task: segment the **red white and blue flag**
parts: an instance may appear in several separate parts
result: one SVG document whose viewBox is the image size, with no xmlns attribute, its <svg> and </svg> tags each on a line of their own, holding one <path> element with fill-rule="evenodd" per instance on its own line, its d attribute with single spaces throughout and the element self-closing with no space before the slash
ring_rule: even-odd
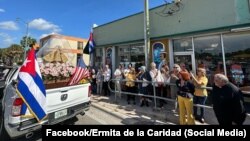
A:
<svg viewBox="0 0 250 141">
<path fill-rule="evenodd" d="M 35 50 L 31 49 L 28 54 L 26 59 L 24 63 L 21 67 L 18 76 L 17 92 L 24 102 L 26 104 L 22 107 L 21 111 L 21 115 L 25 116 L 29 116 L 28 113 L 30 113 L 39 121 L 43 120 L 46 116 L 47 115 L 46 104 L 46 95 L 45 86 L 44 86 L 40 70 L 37 60 L 36 61 Z"/>
<path fill-rule="evenodd" d="M 89 77 L 90 73 L 89 75 L 89 71 L 86 66 L 86 65 L 83 60 L 84 59 L 80 58 L 77 66 L 75 71 L 68 84 L 69 85 L 73 85 L 77 84 L 84 78 L 85 78 Z"/>
<path fill-rule="evenodd" d="M 91 31 L 89 39 L 85 47 L 84 46 L 83 52 L 86 54 L 90 54 L 94 52 L 95 43 L 93 39 L 93 34 Z"/>
</svg>

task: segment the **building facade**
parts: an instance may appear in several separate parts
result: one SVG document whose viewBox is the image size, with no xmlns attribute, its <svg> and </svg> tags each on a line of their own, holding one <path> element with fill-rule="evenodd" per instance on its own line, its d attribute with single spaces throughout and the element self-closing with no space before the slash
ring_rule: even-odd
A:
<svg viewBox="0 0 250 141">
<path fill-rule="evenodd" d="M 50 62 L 56 61 L 61 62 L 68 62 L 73 65 L 76 66 L 80 57 L 83 57 L 83 59 L 86 65 L 89 65 L 89 56 L 88 54 L 84 54 L 83 56 L 83 46 L 85 46 L 87 42 L 87 39 L 85 39 L 63 35 L 53 34 L 40 39 L 40 47 L 37 56 L 43 60 Z"/>
<path fill-rule="evenodd" d="M 224 73 L 229 77 L 230 81 L 239 86 L 244 90 L 249 92 L 250 84 L 250 0 L 182 0 L 177 3 L 165 4 L 149 10 L 150 28 L 150 40 L 149 57 L 148 61 L 159 63 L 159 52 L 166 51 L 168 55 L 167 60 L 171 68 L 174 63 L 185 63 L 189 70 L 195 73 L 198 67 L 205 67 L 209 81 L 208 87 L 213 84 L 213 75 L 217 73 Z M 120 64 L 127 64 L 131 63 L 136 66 L 145 64 L 144 47 L 144 13 L 138 13 L 94 28 L 94 39 L 96 43 L 95 62 L 97 67 L 104 64 L 110 64 L 113 70 Z"/>
</svg>

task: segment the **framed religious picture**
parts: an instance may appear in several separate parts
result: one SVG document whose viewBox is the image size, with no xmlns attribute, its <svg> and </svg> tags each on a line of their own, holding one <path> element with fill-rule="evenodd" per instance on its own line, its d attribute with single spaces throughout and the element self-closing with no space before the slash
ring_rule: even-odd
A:
<svg viewBox="0 0 250 141">
<path fill-rule="evenodd" d="M 164 52 L 165 50 L 164 44 L 160 42 L 157 42 L 153 44 L 153 61 L 155 62 L 156 66 L 157 67 L 158 67 L 161 61 L 160 56 L 161 52 Z"/>
<path fill-rule="evenodd" d="M 106 64 L 110 66 L 111 68 L 112 62 L 112 48 L 110 47 L 106 49 Z"/>
</svg>

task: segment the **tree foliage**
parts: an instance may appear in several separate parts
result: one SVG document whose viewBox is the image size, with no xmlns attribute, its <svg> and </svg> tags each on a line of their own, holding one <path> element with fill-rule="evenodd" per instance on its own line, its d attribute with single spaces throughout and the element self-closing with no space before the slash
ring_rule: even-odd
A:
<svg viewBox="0 0 250 141">
<path fill-rule="evenodd" d="M 17 44 L 13 44 L 6 48 L 1 48 L 0 51 L 0 62 L 2 62 L 6 65 L 13 65 L 11 64 L 16 63 L 18 64 L 23 62 L 24 54 L 24 49 L 28 50 L 29 49 L 24 47 L 26 47 L 26 36 L 24 36 L 20 41 L 20 45 Z M 28 37 L 27 40 L 27 47 L 30 47 L 30 45 L 35 44 L 37 42 L 36 39 L 32 38 L 33 37 Z"/>
<path fill-rule="evenodd" d="M 18 62 L 20 61 L 24 61 L 22 60 L 23 56 L 23 49 L 20 45 L 16 44 L 14 44 L 10 45 L 8 48 L 4 48 L 0 49 L 0 57 L 1 61 L 5 62 L 3 63 L 9 62 L 7 63 L 11 62 L 7 60 L 12 60 L 12 62 L 20 63 Z M 6 65 L 10 65 L 12 64 L 8 64 Z"/>
<path fill-rule="evenodd" d="M 27 44 L 28 48 L 31 44 L 35 44 L 37 42 L 36 39 L 33 38 L 28 36 L 28 39 L 27 36 L 24 36 L 20 42 L 21 45 L 24 49 L 26 45 L 26 37 L 27 39 Z"/>
</svg>

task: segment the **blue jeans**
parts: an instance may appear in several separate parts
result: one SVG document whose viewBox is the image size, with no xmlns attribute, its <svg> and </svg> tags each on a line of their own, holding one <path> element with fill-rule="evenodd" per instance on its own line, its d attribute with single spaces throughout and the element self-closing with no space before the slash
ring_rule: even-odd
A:
<svg viewBox="0 0 250 141">
<path fill-rule="evenodd" d="M 194 106 L 194 114 L 195 118 L 201 119 L 204 118 L 204 109 L 205 108 L 201 107 Z M 208 96 L 194 96 L 193 100 L 194 104 L 205 105 L 205 104 L 207 97 Z M 197 114 L 198 108 L 200 108 L 200 115 Z"/>
</svg>

